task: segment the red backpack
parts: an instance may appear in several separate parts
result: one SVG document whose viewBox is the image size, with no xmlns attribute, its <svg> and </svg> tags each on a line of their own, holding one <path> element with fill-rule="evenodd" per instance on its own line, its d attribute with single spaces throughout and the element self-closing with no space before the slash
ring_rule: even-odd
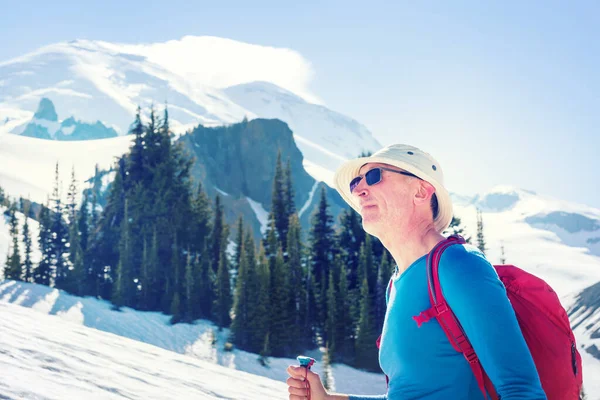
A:
<svg viewBox="0 0 600 400">
<path fill-rule="evenodd" d="M 544 392 L 549 400 L 579 400 L 582 384 L 582 363 L 568 317 L 553 289 L 543 280 L 512 265 L 493 265 L 506 289 L 508 297 L 516 314 L 522 333 L 534 360 Z M 438 273 L 439 264 L 443 251 L 454 244 L 464 244 L 465 240 L 460 235 L 453 235 L 438 244 L 427 257 L 427 270 L 429 294 L 432 307 L 414 318 L 419 326 L 433 318 L 437 318 L 453 347 L 464 355 L 476 376 L 480 389 L 487 400 L 486 389 L 493 399 L 498 399 L 494 387 L 485 373 L 474 350 L 454 314 L 448 305 L 442 293 Z"/>
</svg>

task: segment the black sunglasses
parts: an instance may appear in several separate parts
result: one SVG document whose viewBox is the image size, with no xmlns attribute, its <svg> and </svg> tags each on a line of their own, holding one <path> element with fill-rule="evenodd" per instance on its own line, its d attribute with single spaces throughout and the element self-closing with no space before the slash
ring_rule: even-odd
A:
<svg viewBox="0 0 600 400">
<path fill-rule="evenodd" d="M 370 186 L 379 183 L 382 179 L 382 172 L 383 170 L 392 172 L 421 179 L 415 175 L 409 172 L 396 170 L 382 167 L 376 167 L 366 172 L 364 176 L 366 180 L 366 184 Z M 353 179 L 350 183 L 350 193 L 354 192 L 353 191 L 363 178 L 363 176 L 358 176 Z"/>
</svg>

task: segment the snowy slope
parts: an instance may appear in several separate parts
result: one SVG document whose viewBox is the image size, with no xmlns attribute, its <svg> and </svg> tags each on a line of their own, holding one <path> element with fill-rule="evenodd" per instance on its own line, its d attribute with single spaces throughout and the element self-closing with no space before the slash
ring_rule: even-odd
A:
<svg viewBox="0 0 600 400">
<path fill-rule="evenodd" d="M 31 119 L 42 97 L 48 97 L 65 118 L 69 116 L 92 123 L 99 121 L 123 135 L 133 121 L 137 104 L 147 109 L 153 102 L 161 112 L 163 101 L 168 102 L 171 127 L 176 133 L 182 133 L 198 125 L 221 125 L 259 117 L 278 117 L 289 124 L 306 159 L 309 173 L 319 179 L 329 179 L 336 167 L 346 158 L 355 156 L 363 150 L 374 151 L 381 147 L 365 127 L 351 119 L 315 103 L 319 99 L 306 88 L 312 74 L 310 64 L 297 53 L 290 50 L 257 46 L 220 38 L 188 37 L 163 43 L 133 45 L 81 40 L 50 45 L 20 57 L 0 63 L 0 79 L 3 83 L 0 99 L 0 132 L 20 133 Z M 267 98 L 270 106 L 259 105 Z"/>
<path fill-rule="evenodd" d="M 0 302 L 0 332 L 0 362 L 2 369 L 0 380 L 0 397 L 7 399 L 46 399 L 50 400 L 85 399 L 91 400 L 128 399 L 245 399 L 286 399 L 287 385 L 282 382 L 238 371 L 169 351 L 137 341 L 87 328 L 54 316 L 42 315 L 28 308 Z"/>
<path fill-rule="evenodd" d="M 487 247 L 486 256 L 495 263 L 500 263 L 501 248 L 503 244 L 507 263 L 512 263 L 543 278 L 563 296 L 578 292 L 600 280 L 600 260 L 595 244 L 575 241 L 582 232 L 569 233 L 559 226 L 550 223 L 538 224 L 532 217 L 560 212 L 587 218 L 599 222 L 598 229 L 584 233 L 590 236 L 600 236 L 600 210 L 583 205 L 567 202 L 509 186 L 498 186 L 481 195 L 476 196 L 471 199 L 454 196 L 455 213 L 470 230 L 471 235 L 475 236 L 476 220 L 476 208 L 481 209 L 483 213 L 484 231 Z"/>
<path fill-rule="evenodd" d="M 258 355 L 235 349 L 230 352 L 222 351 L 229 334 L 228 328 L 219 333 L 217 327 L 210 322 L 199 320 L 192 324 L 169 325 L 169 316 L 155 312 L 142 312 L 124 308 L 122 312 L 112 311 L 110 303 L 87 297 L 81 298 L 41 285 L 11 281 L 0 282 L 0 314 L 5 315 L 4 308 L 29 319 L 24 324 L 31 327 L 39 326 L 52 332 L 50 341 L 63 343 L 63 338 L 80 335 L 85 343 L 94 343 L 94 349 L 85 354 L 85 347 L 75 346 L 75 358 L 97 363 L 101 362 L 112 368 L 112 361 L 120 360 L 133 367 L 134 363 L 149 373 L 144 380 L 151 380 L 152 372 L 147 367 L 155 368 L 160 355 L 160 371 L 190 367 L 194 369 L 181 371 L 184 375 L 178 382 L 183 387 L 208 387 L 203 383 L 193 384 L 200 375 L 222 373 L 228 379 L 220 380 L 210 379 L 214 386 L 209 386 L 214 395 L 226 398 L 273 398 L 286 399 L 287 388 L 273 381 L 272 386 L 278 391 L 266 391 L 264 397 L 257 395 L 257 388 L 249 387 L 249 397 L 240 397 L 238 392 L 231 393 L 228 383 L 237 376 L 229 370 L 238 370 L 244 378 L 248 372 L 284 383 L 287 378 L 286 367 L 297 362 L 293 359 L 281 358 L 269 358 L 269 367 L 263 367 L 258 361 Z M 332 369 L 336 390 L 365 394 L 385 391 L 385 379 L 382 375 L 359 371 L 344 365 L 335 364 Z M 37 330 L 21 326 L 13 329 L 17 336 L 31 340 L 39 340 Z M 128 338 L 188 356 L 182 357 L 131 341 L 117 342 L 119 336 Z M 141 380 L 139 395 L 147 392 L 150 398 L 162 398 Z M 86 361 L 74 366 L 76 374 L 91 369 Z M 37 346 L 42 351 L 52 351 L 58 343 L 43 343 Z M 35 313 L 13 310 L 6 303 L 32 309 Z M 111 336 L 95 333 L 95 329 L 117 335 L 108 344 L 106 338 Z M 5 350 L 4 338 L 0 338 L 0 364 Z M 255 377 L 260 388 L 269 382 L 263 378 Z M 240 391 L 246 383 L 246 377 L 235 383 Z M 117 353 L 128 352 L 127 348 L 135 349 L 135 354 L 125 354 L 122 359 Z M 313 369 L 322 375 L 322 363 L 318 362 Z M 151 359 L 145 359 L 144 351 L 152 353 Z M 117 368 L 113 371 L 103 371 L 111 375 L 121 368 Z M 62 380 L 55 374 L 54 379 L 58 382 Z M 71 346 L 65 338 L 64 346 Z M 319 354 L 311 354 L 315 358 L 320 359 Z M 172 360 L 180 360 L 168 366 Z M 0 374 L 0 386 L 4 374 Z M 0 321 L 0 332 L 4 328 Z M 212 345 L 213 336 L 217 344 Z M 181 382 L 188 379 L 187 385 Z M 53 328 L 63 326 L 57 331 Z M 59 359 L 63 356 L 52 355 Z M 31 367 L 27 363 L 23 368 Z M 163 398 L 180 398 L 175 396 Z"/>
<path fill-rule="evenodd" d="M 114 138 L 75 142 L 60 142 L 0 133 L 0 184 L 8 195 L 15 198 L 22 196 L 38 203 L 45 203 L 48 196 L 52 193 L 54 183 L 55 165 L 59 161 L 59 171 L 63 196 L 66 196 L 71 177 L 71 169 L 75 168 L 76 177 L 79 181 L 79 193 L 83 189 L 81 182 L 93 176 L 96 163 L 102 169 L 108 169 L 114 164 L 115 158 L 127 152 L 132 142 L 132 137 L 128 135 Z"/>
</svg>

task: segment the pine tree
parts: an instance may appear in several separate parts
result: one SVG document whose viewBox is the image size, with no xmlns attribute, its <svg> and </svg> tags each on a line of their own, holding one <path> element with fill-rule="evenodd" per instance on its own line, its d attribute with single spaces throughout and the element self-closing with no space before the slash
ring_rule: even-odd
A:
<svg viewBox="0 0 600 400">
<path fill-rule="evenodd" d="M 205 243 L 209 236 L 211 231 L 211 217 L 210 202 L 201 184 L 198 184 L 196 197 L 194 199 L 192 205 L 193 221 L 191 235 L 192 240 L 190 244 L 191 250 L 198 254 L 201 253 L 204 247 Z"/>
<path fill-rule="evenodd" d="M 288 298 L 290 291 L 288 286 L 289 282 L 289 273 L 283 255 L 283 251 L 280 247 L 275 258 L 271 272 L 271 306 L 269 312 L 271 317 L 270 326 L 270 339 L 272 356 L 283 356 L 289 352 L 291 344 L 290 340 L 293 336 L 293 332 L 290 331 L 293 316 L 289 315 L 287 304 Z"/>
<path fill-rule="evenodd" d="M 185 304 L 184 311 L 185 319 L 189 321 L 193 320 L 195 316 L 194 307 L 195 309 L 195 294 L 196 282 L 195 278 L 196 266 L 196 261 L 197 257 L 193 255 L 188 248 L 187 254 L 185 270 L 184 284 Z"/>
<path fill-rule="evenodd" d="M 275 229 L 275 234 L 277 239 L 281 244 L 285 252 L 286 246 L 288 223 L 289 216 L 287 212 L 288 208 L 286 204 L 286 194 L 284 184 L 284 173 L 281 160 L 281 151 L 278 152 L 275 171 L 275 175 L 273 181 L 272 193 L 271 210 L 269 214 L 269 219 L 268 230 L 271 230 L 273 225 Z M 271 257 L 276 255 L 277 249 L 273 248 L 271 249 L 267 247 L 267 256 Z"/>
<path fill-rule="evenodd" d="M 333 259 L 333 251 L 335 241 L 332 216 L 329 214 L 325 188 L 323 187 L 321 191 L 319 206 L 317 210 L 311 219 L 310 242 L 310 262 L 312 270 L 312 274 L 316 283 L 316 287 L 317 303 L 316 308 L 310 313 L 318 315 L 317 324 L 320 330 L 322 330 L 327 319 L 326 304 L 327 282 L 328 272 Z"/>
<path fill-rule="evenodd" d="M 22 280 L 23 273 L 22 268 L 19 247 L 19 240 L 18 221 L 16 215 L 16 207 L 13 203 L 9 210 L 9 226 L 10 224 L 9 232 L 12 239 L 12 245 L 9 249 L 7 257 L 6 266 L 4 273 L 5 279 Z"/>
<path fill-rule="evenodd" d="M 287 164 L 284 176 L 284 181 L 285 193 L 284 202 L 286 206 L 286 215 L 288 219 L 294 214 L 296 213 L 295 200 L 295 192 L 293 186 L 292 174 L 291 163 L 290 159 L 288 158 Z"/>
<path fill-rule="evenodd" d="M 485 254 L 486 250 L 486 244 L 484 235 L 483 231 L 484 227 L 482 215 L 481 211 L 477 208 L 477 246 L 481 252 Z"/>
<path fill-rule="evenodd" d="M 339 278 L 336 298 L 337 304 L 336 303 L 337 315 L 336 321 L 337 328 L 335 333 L 336 337 L 335 341 L 336 345 L 335 356 L 332 352 L 332 357 L 337 357 L 342 360 L 350 360 L 354 353 L 354 328 L 355 324 L 348 306 L 349 302 L 348 275 L 345 264 L 339 255 L 336 262 L 339 263 Z"/>
<path fill-rule="evenodd" d="M 454 215 L 447 230 L 443 232 L 443 236 L 448 236 L 456 234 L 461 236 L 465 239 L 467 243 L 471 243 L 471 237 L 467 234 L 460 218 L 455 216 Z"/>
<path fill-rule="evenodd" d="M 327 315 L 327 321 L 325 329 L 326 346 L 329 351 L 333 353 L 336 351 L 337 347 L 337 309 L 337 304 L 336 300 L 337 290 L 336 280 L 334 276 L 334 271 L 332 267 L 329 272 L 329 281 L 327 293 L 327 306 L 328 310 Z"/>
<path fill-rule="evenodd" d="M 117 308 L 124 306 L 130 307 L 134 306 L 135 288 L 133 285 L 131 250 L 131 239 L 130 220 L 128 214 L 128 205 L 126 200 L 125 205 L 121 236 L 119 247 L 119 260 L 116 271 L 116 279 L 113 291 L 112 301 Z"/>
<path fill-rule="evenodd" d="M 175 232 L 172 248 L 171 268 L 173 272 L 171 277 L 167 278 L 170 282 L 171 292 L 166 291 L 167 298 L 172 298 L 170 306 L 170 312 L 172 316 L 171 321 L 172 325 L 179 322 L 183 319 L 181 296 L 182 290 L 181 267 L 180 248 L 177 234 Z"/>
<path fill-rule="evenodd" d="M 134 143 L 130 151 L 129 157 L 131 162 L 130 163 L 129 171 L 132 182 L 142 182 L 145 178 L 145 161 L 144 140 L 145 130 L 141 120 L 141 108 L 138 106 L 132 129 L 130 130 L 130 134 L 134 134 Z"/>
<path fill-rule="evenodd" d="M 272 289 L 269 262 L 266 256 L 264 247 L 260 246 L 257 267 L 258 269 L 257 273 L 258 293 L 256 305 L 251 308 L 252 312 L 252 319 L 257 321 L 253 323 L 254 329 L 254 334 L 251 338 L 251 343 L 263 347 L 258 347 L 261 351 L 261 356 L 268 357 L 271 353 L 271 340 L 270 342 L 271 327 L 269 314 L 271 306 L 270 299 L 270 293 Z"/>
<path fill-rule="evenodd" d="M 505 251 L 504 243 L 502 243 L 501 246 L 501 251 L 500 264 L 504 265 L 506 264 L 506 260 Z"/>
<path fill-rule="evenodd" d="M 296 343 L 299 348 L 307 347 L 310 342 L 310 333 L 304 331 L 304 325 L 306 309 L 306 289 L 304 280 L 305 276 L 302 257 L 303 247 L 301 240 L 301 228 L 298 216 L 297 214 L 291 214 L 289 221 L 289 225 L 287 241 L 288 247 L 288 258 L 287 262 L 288 266 L 289 279 L 288 310 L 289 314 L 293 317 L 291 321 L 291 327 L 294 334 L 297 339 Z"/>
<path fill-rule="evenodd" d="M 211 261 L 208 243 L 205 243 L 204 251 L 202 253 L 199 264 L 200 268 L 200 273 L 198 289 L 199 307 L 199 316 L 206 319 L 211 319 L 213 314 L 212 309 L 212 304 L 214 296 L 213 293 L 213 285 L 214 275 L 211 270 Z"/>
<path fill-rule="evenodd" d="M 222 244 L 218 267 L 216 289 L 216 302 L 215 306 L 216 314 L 216 322 L 219 330 L 230 325 L 231 321 L 229 313 L 232 305 L 231 297 L 230 282 L 229 265 L 226 254 L 226 237 L 224 237 L 224 243 Z"/>
<path fill-rule="evenodd" d="M 381 261 L 378 268 L 377 281 L 375 295 L 375 325 L 376 331 L 381 331 L 384 322 L 387 305 L 386 298 L 386 293 L 392 273 L 387 250 L 384 250 Z"/>
<path fill-rule="evenodd" d="M 149 310 L 155 310 L 159 309 L 160 301 L 160 296 L 162 291 L 158 281 L 160 260 L 159 255 L 158 233 L 154 227 L 147 262 L 144 264 L 147 271 L 147 276 L 146 281 L 147 291 L 145 303 L 145 308 Z"/>
<path fill-rule="evenodd" d="M 372 313 L 368 281 L 365 277 L 361 289 L 361 297 L 360 318 L 357 331 L 356 344 L 356 350 L 355 367 L 365 369 L 371 371 L 376 371 L 378 367 L 377 351 L 374 344 L 376 339 L 375 329 L 372 318 Z"/>
<path fill-rule="evenodd" d="M 55 175 L 55 184 L 52 196 L 53 206 L 52 223 L 51 228 L 50 243 L 51 264 L 54 277 L 54 286 L 59 289 L 65 289 L 69 286 L 67 280 L 69 275 L 70 263 L 68 259 L 68 244 L 69 240 L 68 235 L 68 229 L 63 218 L 63 207 L 59 187 L 60 183 L 59 176 L 59 164 L 56 162 Z"/>
<path fill-rule="evenodd" d="M 40 262 L 34 271 L 33 278 L 34 283 L 50 286 L 51 280 L 51 257 L 50 236 L 51 232 L 50 227 L 51 223 L 50 218 L 50 210 L 46 205 L 42 205 L 39 216 L 39 231 L 38 242 L 41 254 Z"/>
<path fill-rule="evenodd" d="M 27 206 L 25 212 L 25 218 L 23 228 L 23 241 L 25 253 L 25 257 L 23 265 L 24 273 L 24 282 L 33 282 L 33 264 L 31 259 L 32 247 L 32 242 L 31 233 L 29 227 L 29 206 Z"/>
<path fill-rule="evenodd" d="M 76 219 L 77 192 L 77 188 L 75 172 L 74 166 L 72 169 L 71 182 L 68 190 L 67 197 L 67 206 L 66 208 L 68 220 L 69 225 L 72 225 Z"/>
<path fill-rule="evenodd" d="M 251 326 L 249 306 L 253 295 L 250 291 L 252 276 L 255 272 L 249 262 L 246 252 L 246 244 L 243 240 L 237 249 L 239 254 L 238 277 L 236 284 L 233 308 L 234 317 L 231 326 L 232 339 L 236 346 L 242 349 L 248 349 L 250 346 L 250 334 L 248 333 Z"/>
<path fill-rule="evenodd" d="M 365 239 L 366 234 L 362 227 L 360 215 L 350 208 L 340 214 L 340 229 L 337 240 L 341 244 L 341 249 L 344 259 L 344 263 L 347 265 L 349 284 L 350 289 L 360 288 L 361 277 L 359 279 L 359 259 L 361 246 Z"/>
</svg>

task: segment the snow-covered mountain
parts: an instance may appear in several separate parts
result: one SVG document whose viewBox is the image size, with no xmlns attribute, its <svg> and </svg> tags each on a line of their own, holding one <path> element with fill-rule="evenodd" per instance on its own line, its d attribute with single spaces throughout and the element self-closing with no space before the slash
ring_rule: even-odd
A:
<svg viewBox="0 0 600 400">
<path fill-rule="evenodd" d="M 168 102 L 171 127 L 176 133 L 183 133 L 198 125 L 222 125 L 256 117 L 279 118 L 288 123 L 305 158 L 308 172 L 329 180 L 336 166 L 345 159 L 359 154 L 364 151 L 374 151 L 381 147 L 365 127 L 352 119 L 313 103 L 315 97 L 306 91 L 302 85 L 310 71 L 306 61 L 298 54 L 289 50 L 268 48 L 218 38 L 189 36 L 175 41 L 144 45 L 132 45 L 80 40 L 46 46 L 26 55 L 0 63 L 0 79 L 2 90 L 0 101 L 0 132 L 21 133 L 32 118 L 42 97 L 48 97 L 64 114 L 92 123 L 99 121 L 123 135 L 128 131 L 138 105 L 146 108 L 153 104 Z"/>
<path fill-rule="evenodd" d="M 34 137 L 43 139 L 64 140 L 84 140 L 108 138 L 118 136 L 115 130 L 105 126 L 99 121 L 93 124 L 78 121 L 72 116 L 59 122 L 54 105 L 50 99 L 44 97 L 40 101 L 38 108 L 31 121 L 14 129 L 12 132 L 23 136 Z"/>
</svg>

